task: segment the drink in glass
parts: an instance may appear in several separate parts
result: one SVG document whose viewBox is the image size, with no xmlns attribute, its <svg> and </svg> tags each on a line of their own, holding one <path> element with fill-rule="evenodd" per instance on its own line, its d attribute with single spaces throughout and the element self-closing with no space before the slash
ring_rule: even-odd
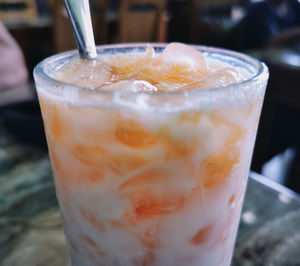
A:
<svg viewBox="0 0 300 266">
<path fill-rule="evenodd" d="M 194 47 L 173 43 L 167 46 L 162 44 L 127 44 L 102 46 L 98 47 L 98 58 L 94 61 L 80 60 L 76 52 L 69 52 L 48 58 L 37 66 L 34 74 L 43 116 L 57 193 L 73 266 L 113 265 L 196 266 L 226 266 L 230 264 L 244 196 L 255 137 L 268 75 L 267 67 L 254 59 L 242 54 L 216 48 Z"/>
</svg>

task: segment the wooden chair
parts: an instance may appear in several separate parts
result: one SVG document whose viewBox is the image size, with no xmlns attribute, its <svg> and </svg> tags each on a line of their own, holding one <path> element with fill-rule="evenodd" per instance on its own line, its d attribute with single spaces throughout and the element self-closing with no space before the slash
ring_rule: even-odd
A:
<svg viewBox="0 0 300 266">
<path fill-rule="evenodd" d="M 269 68 L 270 76 L 264 102 L 254 151 L 251 169 L 257 172 L 261 172 L 263 165 L 272 158 L 291 147 L 296 150 L 296 155 L 293 159 L 291 169 L 287 169 L 284 173 L 285 178 L 283 184 L 300 193 L 300 182 L 299 178 L 300 172 L 300 103 L 300 92 L 299 88 L 300 78 L 300 58 L 298 46 L 300 42 L 300 26 L 294 28 L 282 31 L 274 35 L 268 40 L 264 49 L 255 51 L 252 55 L 266 63 Z"/>
<path fill-rule="evenodd" d="M 190 43 L 199 43 L 209 45 L 223 46 L 223 39 L 226 32 L 216 21 L 210 23 L 206 21 L 203 16 L 206 12 L 210 12 L 213 10 L 218 16 L 222 16 L 226 13 L 230 13 L 231 8 L 236 5 L 240 5 L 242 1 L 240 0 L 189 0 L 189 21 Z"/>
<path fill-rule="evenodd" d="M 38 14 L 36 5 L 35 0 L 22 0 L 18 1 L 12 0 L 0 0 L 0 20 L 6 24 L 26 23 L 30 23 L 36 21 L 38 18 Z"/>
<path fill-rule="evenodd" d="M 52 4 L 52 8 L 54 20 L 54 44 L 56 52 L 64 51 L 76 48 L 76 44 L 72 29 L 64 4 L 64 0 L 54 0 L 54 3 Z M 108 25 L 107 18 L 108 0 L 90 0 L 91 14 L 94 32 L 95 42 L 97 44 L 102 44 L 107 43 L 108 37 Z"/>
<path fill-rule="evenodd" d="M 300 101 L 299 103 L 300 95 L 299 85 L 300 81 L 300 73 L 299 54 L 287 49 L 277 49 L 268 47 L 266 50 L 254 55 L 267 64 L 270 72 L 270 76 L 264 102 L 255 146 L 251 169 L 257 172 L 261 172 L 262 166 L 275 155 L 280 153 L 290 147 L 295 147 L 298 154 L 300 150 Z M 298 183 L 298 190 L 300 193 L 300 181 L 296 180 Z"/>
<path fill-rule="evenodd" d="M 121 0 L 120 4 L 119 33 L 119 42 L 163 42 L 167 41 L 167 30 L 168 18 L 166 12 L 167 0 Z"/>
</svg>

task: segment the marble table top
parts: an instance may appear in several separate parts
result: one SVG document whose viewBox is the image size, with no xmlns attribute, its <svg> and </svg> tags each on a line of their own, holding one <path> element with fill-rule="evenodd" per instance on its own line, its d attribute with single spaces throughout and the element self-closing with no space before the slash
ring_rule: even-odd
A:
<svg viewBox="0 0 300 266">
<path fill-rule="evenodd" d="M 47 266 L 64 266 L 68 265 L 69 258 L 57 203 L 48 154 L 40 148 L 20 143 L 0 127 L 0 266 L 36 266 L 40 265 Z M 300 250 L 300 199 L 298 195 L 283 187 L 251 172 L 243 209 L 232 266 L 249 266 L 278 265 L 285 266 L 300 265 L 300 258 L 298 254 Z"/>
</svg>

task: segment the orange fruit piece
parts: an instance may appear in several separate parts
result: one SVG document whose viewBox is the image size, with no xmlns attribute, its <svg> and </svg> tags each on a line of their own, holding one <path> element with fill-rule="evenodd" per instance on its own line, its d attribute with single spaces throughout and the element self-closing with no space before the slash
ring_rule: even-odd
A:
<svg viewBox="0 0 300 266">
<path fill-rule="evenodd" d="M 229 150 L 217 155 L 214 154 L 205 159 L 202 163 L 203 172 L 202 173 L 204 178 L 203 181 L 203 185 L 204 187 L 209 189 L 214 187 L 220 184 L 226 180 L 230 174 L 232 170 L 239 162 L 239 158 L 238 153 L 235 153 L 229 149 Z"/>
<path fill-rule="evenodd" d="M 40 97 L 40 104 L 43 114 L 45 114 L 44 120 L 45 126 L 47 129 L 49 124 L 49 126 L 50 132 L 52 136 L 51 137 L 55 139 L 57 139 L 61 136 L 63 131 L 62 124 L 60 121 L 59 116 L 59 112 L 57 106 L 50 103 L 44 100 L 43 97 Z"/>
<path fill-rule="evenodd" d="M 139 236 L 139 239 L 143 246 L 147 248 L 148 249 L 157 249 L 161 247 L 161 245 L 159 237 L 159 233 L 151 227 L 146 229 L 146 230 L 142 236 Z"/>
<path fill-rule="evenodd" d="M 115 131 L 115 136 L 118 141 L 123 144 L 132 148 L 146 148 L 151 146 L 155 144 L 158 140 L 158 136 L 146 129 L 141 125 L 135 121 L 131 119 L 127 119 L 129 120 L 121 120 L 118 125 Z"/>
<path fill-rule="evenodd" d="M 97 247 L 97 243 L 91 238 L 87 236 L 85 239 L 88 245 L 92 246 L 93 247 Z"/>
<path fill-rule="evenodd" d="M 99 248 L 98 244 L 91 238 L 87 236 L 85 239 L 87 243 L 87 244 L 96 249 L 97 254 L 101 256 L 101 257 L 105 257 L 107 255 L 106 252 L 105 252 Z M 91 256 L 93 257 L 92 253 Z"/>
<path fill-rule="evenodd" d="M 59 138 L 59 137 L 61 134 L 62 130 L 62 126 L 60 122 L 58 117 L 58 113 L 57 109 L 54 109 L 54 111 L 52 115 L 51 122 L 51 132 L 54 138 Z"/>
<path fill-rule="evenodd" d="M 92 184 L 100 182 L 103 178 L 104 175 L 102 170 L 92 167 L 84 165 L 80 165 L 66 160 L 65 161 L 63 156 L 59 156 L 59 154 L 56 150 L 54 144 L 50 150 L 49 148 L 52 163 L 53 165 L 54 173 L 58 175 L 59 180 L 64 188 L 67 189 L 73 186 L 79 186 L 92 183 Z"/>
<path fill-rule="evenodd" d="M 103 172 L 97 169 L 91 169 L 85 174 L 84 172 L 82 180 L 84 183 L 86 180 L 92 183 L 96 183 L 100 182 L 103 178 L 104 175 Z"/>
<path fill-rule="evenodd" d="M 214 126 L 217 127 L 223 125 L 229 128 L 229 135 L 226 141 L 225 142 L 224 146 L 229 148 L 229 146 L 231 147 L 235 145 L 238 141 L 244 137 L 246 133 L 246 130 L 241 126 L 228 121 L 221 115 L 215 112 L 212 112 L 209 117 L 213 123 Z"/>
<path fill-rule="evenodd" d="M 112 66 L 112 73 L 114 76 L 114 80 L 122 80 L 130 78 L 139 79 L 140 76 L 142 80 L 145 80 L 153 85 L 157 84 L 161 82 L 176 83 L 187 83 L 191 81 L 189 77 L 191 71 L 189 71 L 187 65 L 175 65 L 171 64 L 167 67 L 161 67 L 162 65 L 161 61 L 152 58 L 148 56 L 148 57 L 143 58 L 125 66 Z"/>
<path fill-rule="evenodd" d="M 181 197 L 165 197 L 161 195 L 154 196 L 150 195 L 149 196 L 145 195 L 144 197 L 139 199 L 135 201 L 134 206 L 134 210 L 137 217 L 137 219 L 146 219 L 156 215 L 161 215 L 175 212 L 182 208 L 182 207 L 184 203 L 184 199 Z M 146 191 L 143 193 L 147 193 Z"/>
<path fill-rule="evenodd" d="M 102 257 L 104 257 L 108 254 L 106 252 L 98 248 L 97 250 L 97 254 Z"/>
<path fill-rule="evenodd" d="M 80 212 L 83 218 L 91 224 L 102 233 L 106 232 L 105 231 L 105 227 L 104 224 L 99 221 L 99 220 L 95 218 L 95 215 L 89 212 L 82 209 L 81 208 Z"/>
<path fill-rule="evenodd" d="M 163 170 L 157 169 L 149 169 L 131 178 L 122 184 L 119 188 L 120 191 L 134 190 L 145 189 L 150 189 L 151 186 L 162 184 L 165 182 L 166 174 Z"/>
<path fill-rule="evenodd" d="M 238 166 L 239 162 L 239 154 L 238 147 L 236 147 L 237 143 L 245 136 L 246 130 L 242 126 L 229 122 L 221 115 L 217 113 L 213 112 L 210 116 L 210 118 L 213 123 L 215 127 L 222 126 L 226 126 L 229 130 L 229 134 L 225 142 L 220 149 L 207 158 L 203 160 L 202 164 L 202 168 L 203 184 L 205 188 L 212 188 L 220 184 L 226 180 L 229 176 L 234 167 Z"/>
<path fill-rule="evenodd" d="M 136 176 L 125 182 L 120 186 L 119 190 L 121 194 L 130 199 L 132 206 L 132 210 L 137 220 L 142 219 L 147 219 L 153 216 L 158 215 L 162 215 L 171 213 L 175 212 L 179 210 L 183 207 L 184 203 L 184 196 L 179 195 L 173 191 L 166 191 L 166 182 L 167 174 L 163 170 L 155 169 L 150 169 Z"/>
<path fill-rule="evenodd" d="M 210 225 L 208 225 L 198 230 L 194 236 L 190 239 L 190 242 L 195 245 L 200 245 L 206 242 L 209 238 L 212 230 L 212 226 Z"/>
<path fill-rule="evenodd" d="M 231 205 L 234 203 L 234 202 L 236 198 L 235 194 L 232 194 L 228 202 L 230 206 Z"/>
<path fill-rule="evenodd" d="M 145 74 L 143 75 L 151 76 L 152 80 L 156 82 L 157 83 L 167 82 L 168 83 L 181 83 L 183 84 L 191 82 L 191 79 L 186 76 L 185 73 L 172 72 L 171 69 L 160 69 L 157 65 L 156 69 L 154 66 L 153 68 L 145 67 L 142 70 L 141 68 L 141 73 Z"/>
<path fill-rule="evenodd" d="M 155 256 L 153 252 L 149 251 L 146 255 L 141 258 L 137 259 L 139 258 L 134 258 L 133 261 L 132 260 L 134 266 L 150 266 L 154 264 L 156 259 L 155 260 Z"/>
<path fill-rule="evenodd" d="M 110 219 L 109 224 L 114 227 L 119 229 L 123 227 L 123 222 L 118 220 L 111 220 Z"/>
<path fill-rule="evenodd" d="M 152 48 L 148 47 L 145 53 L 142 57 L 137 59 L 137 60 L 132 61 L 132 58 L 128 58 L 127 61 L 125 57 L 120 57 L 119 60 L 115 57 L 116 61 L 114 62 L 110 62 L 112 63 L 111 70 L 112 73 L 114 78 L 114 81 L 122 80 L 123 79 L 127 79 L 137 75 L 141 73 L 141 68 L 145 65 L 149 65 L 153 61 L 152 54 Z"/>
<path fill-rule="evenodd" d="M 245 136 L 246 132 L 246 130 L 240 126 L 238 125 L 231 124 L 229 127 L 230 127 L 230 132 L 228 137 L 226 141 L 225 142 L 224 146 L 231 147 L 232 147 L 241 139 Z"/>
<path fill-rule="evenodd" d="M 54 140 L 58 140 L 63 138 L 66 134 L 66 128 L 61 120 L 59 113 L 58 107 L 53 105 L 49 105 L 51 104 L 47 105 L 48 110 L 45 111 L 48 112 L 48 113 L 50 117 L 49 120 L 51 136 Z M 47 121 L 46 122 L 47 124 Z"/>
<path fill-rule="evenodd" d="M 194 111 L 196 112 L 182 112 L 179 116 L 178 121 L 179 119 L 179 123 L 190 122 L 196 124 L 197 124 L 200 119 L 202 115 L 202 113 L 198 111 Z"/>
<path fill-rule="evenodd" d="M 146 159 L 140 156 L 132 154 L 119 154 L 111 158 L 109 165 L 111 170 L 115 173 L 119 175 L 123 175 L 129 172 L 137 169 L 143 166 L 147 163 Z"/>
<path fill-rule="evenodd" d="M 143 237 L 139 237 L 140 241 L 145 248 L 149 249 L 153 250 L 151 249 L 156 249 L 160 248 L 161 245 L 158 239 L 156 238 L 151 239 L 150 237 L 150 239 Z"/>
<path fill-rule="evenodd" d="M 150 84 L 155 86 L 156 85 L 158 84 L 158 81 L 154 80 L 152 76 L 141 72 L 139 73 L 137 73 L 133 78 L 136 80 L 141 80 L 149 82 Z"/>
<path fill-rule="evenodd" d="M 53 142 L 50 146 L 49 151 L 52 166 L 54 174 L 56 179 L 57 178 L 61 185 L 62 189 L 67 190 L 71 187 L 69 186 L 77 183 L 75 174 L 73 165 L 71 165 L 67 162 L 63 162 L 62 158 L 60 158 L 59 154 L 56 149 L 56 146 Z"/>
<path fill-rule="evenodd" d="M 167 153 L 167 159 L 173 158 L 175 157 L 179 157 L 183 158 L 188 156 L 195 152 L 198 144 L 196 140 L 193 140 L 190 139 L 186 140 L 172 140 L 166 145 Z"/>
<path fill-rule="evenodd" d="M 109 158 L 110 158 L 110 154 L 105 150 L 99 146 L 90 146 L 81 144 L 77 144 L 72 150 L 72 153 L 75 158 L 82 163 L 92 166 L 101 166 L 106 163 Z"/>
</svg>

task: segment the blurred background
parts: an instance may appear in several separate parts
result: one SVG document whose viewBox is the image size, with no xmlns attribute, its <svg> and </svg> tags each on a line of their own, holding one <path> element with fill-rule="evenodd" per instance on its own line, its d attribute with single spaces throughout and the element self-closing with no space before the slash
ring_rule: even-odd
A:
<svg viewBox="0 0 300 266">
<path fill-rule="evenodd" d="M 270 77 L 262 113 L 251 169 L 268 177 L 300 193 L 300 26 L 300 0 L 121 0 L 90 0 L 96 44 L 127 42 L 169 42 L 173 41 L 222 47 L 247 53 L 265 62 L 270 69 Z M 32 77 L 32 72 L 35 65 L 44 58 L 58 52 L 76 48 L 72 31 L 62 0 L 0 0 L 0 127 L 5 128 L 20 141 L 40 146 L 45 148 L 45 140 Z"/>
</svg>

